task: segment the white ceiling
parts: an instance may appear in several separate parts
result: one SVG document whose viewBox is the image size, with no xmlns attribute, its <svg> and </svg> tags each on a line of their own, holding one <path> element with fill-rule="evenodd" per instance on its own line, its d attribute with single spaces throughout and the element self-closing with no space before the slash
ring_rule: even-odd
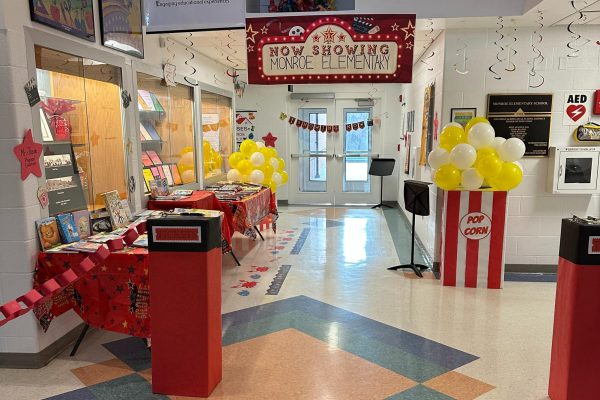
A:
<svg viewBox="0 0 600 400">
<path fill-rule="evenodd" d="M 578 21 L 579 15 L 568 0 L 544 0 L 521 16 L 504 16 L 505 24 L 512 24 L 517 27 L 536 26 L 538 17 L 537 10 L 543 11 L 544 26 L 565 25 L 571 22 L 590 24 L 600 24 L 600 0 L 583 0 L 575 1 L 574 5 L 584 13 L 585 20 Z M 218 31 L 194 32 L 189 39 L 193 42 L 193 48 L 203 55 L 229 66 L 239 69 L 246 69 L 246 43 L 244 30 L 223 30 Z M 414 54 L 415 61 L 419 58 L 433 40 L 445 29 L 486 28 L 496 26 L 497 17 L 470 17 L 468 18 L 450 18 L 418 19 Z M 185 45 L 188 34 L 170 34 L 170 37 Z M 495 0 L 501 2 L 505 0 Z"/>
</svg>

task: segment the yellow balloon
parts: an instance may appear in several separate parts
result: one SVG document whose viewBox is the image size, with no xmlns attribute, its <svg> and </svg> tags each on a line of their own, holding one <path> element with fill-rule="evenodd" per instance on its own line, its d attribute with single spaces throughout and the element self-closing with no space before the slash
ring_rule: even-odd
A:
<svg viewBox="0 0 600 400">
<path fill-rule="evenodd" d="M 192 152 L 188 152 L 189 153 L 184 153 L 179 162 L 183 165 L 189 166 L 193 168 L 194 164 L 194 156 Z"/>
<path fill-rule="evenodd" d="M 190 183 L 195 182 L 195 174 L 193 170 L 186 170 L 181 173 L 181 178 L 183 183 L 186 184 Z"/>
<path fill-rule="evenodd" d="M 221 155 L 221 154 L 215 152 L 213 162 L 214 160 L 215 166 L 215 168 L 220 169 L 221 169 L 223 163 L 223 159 Z"/>
<path fill-rule="evenodd" d="M 282 177 L 282 185 L 284 185 L 288 182 L 289 176 L 288 178 L 288 173 L 285 171 L 281 171 L 280 173 Z"/>
<path fill-rule="evenodd" d="M 236 168 L 239 162 L 243 160 L 244 160 L 244 156 L 239 152 L 235 152 L 231 154 L 228 159 L 230 167 L 232 168 Z"/>
<path fill-rule="evenodd" d="M 450 151 L 458 144 L 467 142 L 467 136 L 463 129 L 456 126 L 452 125 L 446 127 L 442 132 L 440 136 L 440 147 Z"/>
<path fill-rule="evenodd" d="M 486 148 L 478 149 L 477 154 L 477 158 L 475 162 L 473 168 L 477 168 L 478 163 L 484 158 L 489 156 L 493 156 L 498 157 L 496 150 L 490 147 Z"/>
<path fill-rule="evenodd" d="M 271 190 L 274 193 L 276 193 L 277 189 L 277 187 L 276 183 L 271 180 L 267 183 L 267 185 Z"/>
<path fill-rule="evenodd" d="M 454 190 L 460 185 L 461 181 L 461 173 L 459 169 L 450 164 L 446 164 L 441 167 L 435 172 L 434 177 L 434 181 L 436 185 L 445 190 Z"/>
<path fill-rule="evenodd" d="M 249 181 L 249 176 L 246 174 L 245 174 L 241 176 L 241 182 L 246 183 Z"/>
<path fill-rule="evenodd" d="M 523 175 L 522 171 L 516 164 L 508 162 L 504 162 L 502 166 L 501 171 L 494 178 L 490 179 L 490 185 L 496 190 L 503 191 L 507 191 L 511 190 L 515 188 L 521 183 Z"/>
<path fill-rule="evenodd" d="M 502 169 L 503 164 L 501 160 L 496 156 L 492 155 L 483 158 L 477 162 L 476 169 L 483 177 L 489 181 L 490 179 L 495 177 L 499 174 Z"/>
<path fill-rule="evenodd" d="M 240 152 L 246 156 L 247 157 L 248 157 L 252 154 L 258 150 L 258 148 L 256 144 L 253 140 L 249 139 L 246 139 L 241 143 L 240 148 Z"/>
<path fill-rule="evenodd" d="M 277 171 L 281 173 L 282 172 L 284 171 L 285 167 L 285 163 L 283 159 L 278 157 L 279 164 L 278 165 L 278 169 Z"/>
<path fill-rule="evenodd" d="M 265 161 L 266 163 L 271 156 L 271 153 L 269 149 L 270 148 L 264 147 L 258 150 L 259 153 L 263 154 L 263 156 L 265 157 Z"/>
<path fill-rule="evenodd" d="M 182 156 L 186 153 L 191 152 L 193 152 L 193 148 L 190 146 L 186 146 L 186 148 L 185 146 L 181 152 L 180 151 L 180 156 Z"/>
<path fill-rule="evenodd" d="M 252 171 L 254 168 L 253 164 L 248 160 L 241 160 L 237 165 L 236 169 L 238 169 L 242 175 L 249 175 Z"/>
<path fill-rule="evenodd" d="M 464 129 L 467 135 L 472 126 L 473 126 L 478 123 L 485 123 L 489 124 L 489 121 L 484 117 L 478 116 L 480 117 L 475 117 L 468 121 Z"/>
<path fill-rule="evenodd" d="M 265 177 L 265 181 L 267 182 L 270 181 L 272 176 L 275 171 L 273 167 L 269 164 L 265 163 L 260 167 L 259 168 L 263 173 Z"/>
<path fill-rule="evenodd" d="M 203 151 L 205 156 L 211 153 L 212 149 L 213 150 L 209 142 L 205 140 L 203 143 Z"/>
</svg>

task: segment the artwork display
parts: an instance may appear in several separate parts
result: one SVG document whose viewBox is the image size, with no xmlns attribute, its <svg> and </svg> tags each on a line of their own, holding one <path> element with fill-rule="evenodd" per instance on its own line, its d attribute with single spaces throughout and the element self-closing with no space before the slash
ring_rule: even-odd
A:
<svg viewBox="0 0 600 400">
<path fill-rule="evenodd" d="M 32 20 L 84 39 L 93 42 L 95 41 L 95 34 L 93 4 L 96 2 L 89 0 L 29 0 L 31 20 Z"/>
<path fill-rule="evenodd" d="M 450 121 L 455 122 L 459 124 L 464 128 L 469 121 L 476 116 L 477 112 L 477 108 L 451 108 L 451 116 Z"/>
<path fill-rule="evenodd" d="M 421 139 L 421 147 L 419 161 L 419 166 L 425 166 L 427 162 L 427 158 L 433 147 L 434 131 L 434 117 L 435 83 L 430 84 L 432 85 L 427 86 L 425 90 L 422 122 Z"/>
<path fill-rule="evenodd" d="M 388 83 L 410 83 L 412 79 L 413 53 L 415 29 L 415 14 L 390 14 L 350 15 L 337 14 L 330 16 L 283 16 L 274 21 L 272 18 L 246 18 L 246 39 L 248 62 L 248 78 L 250 84 L 355 83 L 369 82 Z"/>
<path fill-rule="evenodd" d="M 101 10 L 100 15 L 102 38 L 103 45 L 139 58 L 144 58 L 144 53 L 142 23 L 142 7 L 141 0 L 101 0 L 100 3 Z"/>
</svg>

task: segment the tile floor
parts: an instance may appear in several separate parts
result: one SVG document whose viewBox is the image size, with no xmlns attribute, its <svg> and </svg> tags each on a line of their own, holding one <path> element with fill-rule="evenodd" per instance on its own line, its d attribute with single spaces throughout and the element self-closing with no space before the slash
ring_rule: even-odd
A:
<svg viewBox="0 0 600 400">
<path fill-rule="evenodd" d="M 277 233 L 266 233 L 264 242 L 252 242 L 242 237 L 234 237 L 234 247 L 243 264 L 237 268 L 230 257 L 224 256 L 222 295 L 223 299 L 223 380 L 211 397 L 217 399 L 389 399 L 397 400 L 482 399 L 546 399 L 550 351 L 555 284 L 550 282 L 506 282 L 503 290 L 445 288 L 429 273 L 422 279 L 415 279 L 411 273 L 386 271 L 386 267 L 408 261 L 410 234 L 405 220 L 397 210 L 385 211 L 356 208 L 283 207 Z M 140 339 L 94 330 L 85 339 L 76 357 L 69 358 L 67 351 L 41 370 L 0 370 L 0 398 L 13 400 L 52 399 L 58 400 L 143 399 L 185 399 L 151 394 L 150 354 Z M 418 261 L 428 261 L 417 251 Z"/>
</svg>

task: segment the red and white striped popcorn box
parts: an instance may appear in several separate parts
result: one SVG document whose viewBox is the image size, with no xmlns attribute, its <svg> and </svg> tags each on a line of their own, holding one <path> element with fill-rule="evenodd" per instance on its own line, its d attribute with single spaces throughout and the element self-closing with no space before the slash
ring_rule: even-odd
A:
<svg viewBox="0 0 600 400">
<path fill-rule="evenodd" d="M 504 262 L 505 231 L 507 214 L 507 191 L 444 191 L 444 200 L 441 263 L 441 283 L 445 286 L 498 289 L 502 288 L 504 279 Z"/>
</svg>

